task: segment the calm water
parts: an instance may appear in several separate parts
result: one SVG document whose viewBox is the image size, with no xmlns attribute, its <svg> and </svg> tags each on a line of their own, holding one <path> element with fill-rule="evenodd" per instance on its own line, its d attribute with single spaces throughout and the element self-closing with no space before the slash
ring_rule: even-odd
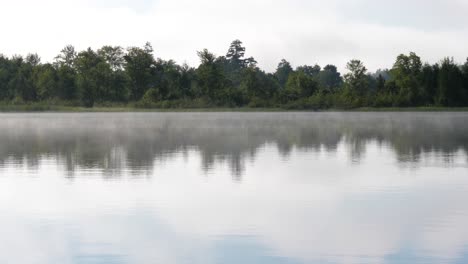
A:
<svg viewBox="0 0 468 264">
<path fill-rule="evenodd" d="M 468 113 L 145 113 L 93 114 L 0 114 L 0 263 L 11 264 L 165 263 L 209 264 L 214 263 L 280 264 L 321 263 L 355 264 L 360 263 L 468 263 Z"/>
</svg>

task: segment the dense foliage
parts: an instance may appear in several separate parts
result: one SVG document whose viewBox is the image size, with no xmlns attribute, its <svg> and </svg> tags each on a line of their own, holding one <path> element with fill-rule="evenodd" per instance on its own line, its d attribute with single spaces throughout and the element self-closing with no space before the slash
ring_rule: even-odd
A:
<svg viewBox="0 0 468 264">
<path fill-rule="evenodd" d="M 468 106 L 468 61 L 463 65 L 458 65 L 449 57 L 434 65 L 424 64 L 415 53 L 399 55 L 391 69 L 379 70 L 375 73 L 369 73 L 361 60 L 351 60 L 347 65 L 348 73 L 342 76 L 334 65 L 328 65 L 324 67 L 304 65 L 294 69 L 288 61 L 282 59 L 274 73 L 268 73 L 259 69 L 254 58 L 245 56 L 246 49 L 239 40 L 234 40 L 225 56 L 217 56 L 207 50 L 199 51 L 200 65 L 196 68 L 177 64 L 171 60 L 167 61 L 154 58 L 153 49 L 149 43 L 142 47 L 132 47 L 125 50 L 121 47 L 105 46 L 95 51 L 90 48 L 78 53 L 73 46 L 66 46 L 55 59 L 53 63 L 41 63 L 38 54 L 30 54 L 25 57 L 19 56 L 7 57 L 0 54 L 0 101 L 10 104 L 25 104 L 37 102 L 85 106 L 121 104 L 132 104 L 138 107 L 158 107 L 162 108 L 181 107 L 193 108 L 202 107 L 278 107 L 296 109 L 352 108 L 361 107 L 457 106 Z"/>
</svg>

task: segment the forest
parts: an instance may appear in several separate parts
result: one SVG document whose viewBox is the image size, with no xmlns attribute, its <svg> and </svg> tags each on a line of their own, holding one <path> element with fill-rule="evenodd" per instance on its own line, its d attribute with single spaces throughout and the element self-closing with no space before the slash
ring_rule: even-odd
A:
<svg viewBox="0 0 468 264">
<path fill-rule="evenodd" d="M 342 75 L 335 65 L 305 65 L 293 68 L 288 60 L 282 59 L 274 72 L 266 72 L 259 68 L 255 59 L 245 55 L 246 49 L 240 40 L 236 40 L 231 43 L 225 56 L 218 56 L 205 49 L 198 52 L 200 63 L 198 67 L 179 65 L 171 60 L 166 61 L 155 57 L 151 44 L 147 43 L 142 47 L 105 46 L 97 50 L 89 49 L 77 52 L 72 45 L 65 46 L 51 63 L 42 63 L 40 57 L 36 54 L 8 57 L 0 54 L 0 102 L 4 105 L 40 104 L 89 107 L 98 106 L 130 106 L 140 108 L 213 108 L 220 107 L 235 108 L 240 107 L 294 109 L 351 109 L 363 107 L 463 107 L 468 106 L 468 60 L 462 65 L 455 63 L 453 58 L 447 57 L 435 64 L 423 63 L 420 57 L 414 53 L 402 54 L 397 57 L 391 69 L 382 69 L 372 73 L 367 70 L 363 62 L 359 60 L 350 60 L 346 66 L 347 72 Z"/>
</svg>

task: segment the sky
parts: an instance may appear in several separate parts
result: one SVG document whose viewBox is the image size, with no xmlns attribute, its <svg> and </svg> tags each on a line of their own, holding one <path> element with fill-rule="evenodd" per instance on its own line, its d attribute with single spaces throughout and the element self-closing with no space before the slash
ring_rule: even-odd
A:
<svg viewBox="0 0 468 264">
<path fill-rule="evenodd" d="M 371 71 L 391 67 L 397 55 L 414 51 L 426 62 L 435 63 L 448 56 L 453 57 L 457 63 L 465 63 L 468 52 L 468 0 L 326 0 L 235 0 L 67 0 L 0 0 L 0 23 L 1 27 L 0 52 L 8 56 L 16 54 L 39 53 L 43 62 L 51 61 L 65 45 L 72 44 L 79 50 L 89 47 L 96 49 L 104 45 L 142 46 L 148 41 L 152 43 L 156 57 L 196 66 L 199 62 L 196 51 L 206 48 L 217 55 L 224 55 L 233 39 L 240 39 L 247 48 L 246 55 L 255 57 L 262 69 L 273 71 L 281 59 L 286 58 L 293 66 L 334 64 L 343 71 L 348 60 L 361 59 Z"/>
</svg>

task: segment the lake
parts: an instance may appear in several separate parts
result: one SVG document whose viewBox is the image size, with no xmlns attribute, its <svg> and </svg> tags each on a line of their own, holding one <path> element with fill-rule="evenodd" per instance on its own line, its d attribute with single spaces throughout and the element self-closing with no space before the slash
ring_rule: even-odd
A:
<svg viewBox="0 0 468 264">
<path fill-rule="evenodd" d="M 350 264 L 359 263 L 468 263 L 468 113 L 288 113 L 54 113 L 0 114 L 0 263 L 14 264 L 175 263 L 279 264 L 324 263 Z"/>
</svg>

